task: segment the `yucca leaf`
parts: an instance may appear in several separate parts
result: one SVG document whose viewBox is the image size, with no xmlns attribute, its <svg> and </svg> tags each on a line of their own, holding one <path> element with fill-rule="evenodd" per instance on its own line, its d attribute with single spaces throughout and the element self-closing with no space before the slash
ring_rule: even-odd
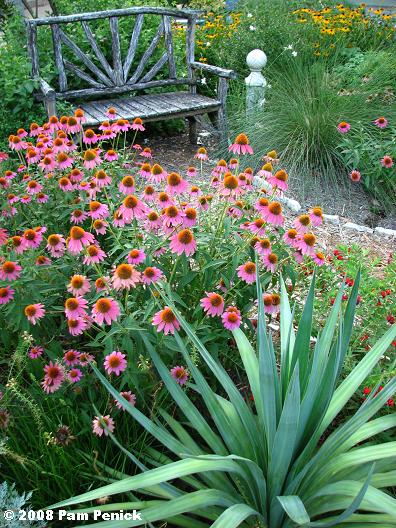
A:
<svg viewBox="0 0 396 528">
<path fill-rule="evenodd" d="M 396 337 L 396 325 L 392 325 L 389 329 L 376 343 L 369 352 L 367 352 L 363 358 L 335 391 L 328 410 L 321 426 L 322 433 L 337 415 L 351 397 L 370 373 L 381 357 Z"/>
<path fill-rule="evenodd" d="M 298 525 L 306 525 L 310 522 L 310 518 L 301 500 L 298 496 L 278 496 L 277 498 L 281 505 L 283 509 L 291 520 Z"/>
<path fill-rule="evenodd" d="M 236 528 L 241 525 L 242 522 L 250 517 L 255 516 L 262 520 L 262 517 L 259 512 L 244 504 L 235 504 L 224 511 L 216 521 L 211 526 L 211 528 Z M 265 524 L 263 528 L 267 528 Z"/>
<path fill-rule="evenodd" d="M 282 395 L 284 397 L 286 393 L 289 376 L 289 371 L 293 355 L 295 343 L 295 333 L 293 327 L 293 322 L 294 318 L 290 306 L 288 294 L 282 276 L 280 276 L 280 291 L 281 295 L 280 312 L 280 333 L 281 363 L 281 384 L 283 392 Z"/>
</svg>

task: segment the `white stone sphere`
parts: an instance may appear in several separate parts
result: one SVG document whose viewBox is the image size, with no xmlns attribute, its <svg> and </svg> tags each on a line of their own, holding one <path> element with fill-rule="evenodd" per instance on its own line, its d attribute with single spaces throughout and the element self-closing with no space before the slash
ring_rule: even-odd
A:
<svg viewBox="0 0 396 528">
<path fill-rule="evenodd" d="M 263 68 L 264 68 L 267 62 L 267 57 L 265 53 L 261 50 L 259 49 L 255 49 L 250 52 L 249 53 L 246 58 L 246 62 L 248 66 L 251 70 L 259 71 Z"/>
</svg>

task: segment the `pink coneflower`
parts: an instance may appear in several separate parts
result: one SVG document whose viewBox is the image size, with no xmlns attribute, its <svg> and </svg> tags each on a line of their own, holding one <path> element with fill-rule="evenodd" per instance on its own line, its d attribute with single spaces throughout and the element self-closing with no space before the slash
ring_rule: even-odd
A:
<svg viewBox="0 0 396 528">
<path fill-rule="evenodd" d="M 32 199 L 31 196 L 27 195 L 25 195 L 20 198 L 21 203 L 25 204 L 30 203 Z"/>
<path fill-rule="evenodd" d="M 65 353 L 63 357 L 63 360 L 67 366 L 73 366 L 79 364 L 80 352 L 76 350 L 72 349 L 68 349 Z"/>
<path fill-rule="evenodd" d="M 168 174 L 167 173 L 162 167 L 162 166 L 156 163 L 151 168 L 149 172 L 145 175 L 148 181 L 154 183 L 158 184 L 160 183 L 167 178 Z M 149 164 L 145 164 L 143 165 L 147 165 Z"/>
<path fill-rule="evenodd" d="M 231 306 L 226 309 L 226 311 L 221 315 L 223 325 L 226 329 L 231 330 L 235 329 L 240 327 L 241 322 L 241 318 L 240 311 L 235 307 Z"/>
<path fill-rule="evenodd" d="M 272 272 L 273 273 L 275 272 L 278 261 L 278 258 L 276 254 L 272 253 L 267 253 L 269 254 L 264 255 L 263 260 L 264 265 L 268 271 Z"/>
<path fill-rule="evenodd" d="M 36 249 L 40 244 L 43 238 L 43 237 L 40 230 L 32 229 L 28 229 L 24 231 L 23 236 L 23 243 L 26 248 L 32 249 Z"/>
<path fill-rule="evenodd" d="M 93 228 L 97 234 L 102 234 L 102 235 L 106 234 L 106 228 L 108 225 L 106 221 L 101 219 L 96 219 L 93 223 Z"/>
<path fill-rule="evenodd" d="M 135 218 L 139 219 L 144 217 L 147 210 L 147 206 L 133 194 L 127 196 L 123 201 L 122 205 L 120 206 L 119 210 L 122 215 L 124 220 L 128 222 Z"/>
<path fill-rule="evenodd" d="M 110 286 L 111 282 L 109 277 L 99 277 L 95 282 L 95 288 L 97 292 L 106 290 L 110 288 Z"/>
<path fill-rule="evenodd" d="M 47 257 L 43 255 L 39 255 L 36 259 L 35 261 L 35 265 L 38 266 L 47 266 L 51 264 L 51 260 Z"/>
<path fill-rule="evenodd" d="M 118 160 L 119 157 L 117 153 L 112 149 L 108 150 L 107 151 L 104 155 L 104 159 L 109 162 L 115 161 Z"/>
<path fill-rule="evenodd" d="M 266 238 L 258 240 L 255 244 L 254 249 L 256 250 L 259 255 L 263 256 L 267 254 L 271 253 L 271 243 L 269 239 Z"/>
<path fill-rule="evenodd" d="M 112 180 L 112 178 L 103 170 L 98 170 L 94 175 L 93 181 L 97 186 L 99 189 L 107 186 L 111 184 Z"/>
<path fill-rule="evenodd" d="M 41 127 L 36 123 L 31 123 L 29 129 L 30 130 L 29 134 L 31 137 L 35 137 L 39 135 L 42 131 L 42 127 Z"/>
<path fill-rule="evenodd" d="M 157 201 L 159 205 L 161 208 L 165 208 L 170 206 L 174 204 L 173 200 L 170 197 L 166 192 L 160 192 L 157 197 Z"/>
<path fill-rule="evenodd" d="M 76 168 L 70 172 L 69 177 L 70 181 L 74 183 L 77 183 L 81 181 L 83 177 L 83 173 L 78 169 Z"/>
<path fill-rule="evenodd" d="M 129 290 L 132 286 L 133 289 L 140 281 L 140 274 L 133 266 L 129 264 L 125 263 L 118 265 L 114 272 L 112 280 L 114 289 L 116 290 L 125 289 Z"/>
<path fill-rule="evenodd" d="M 276 226 L 283 225 L 284 223 L 284 218 L 282 214 L 282 207 L 280 203 L 278 202 L 270 202 L 267 210 L 263 215 L 266 221 L 271 224 Z"/>
<path fill-rule="evenodd" d="M 44 379 L 41 384 L 45 392 L 52 393 L 59 389 L 64 379 L 64 372 L 62 367 L 59 363 L 50 361 L 48 365 L 45 365 L 44 370 L 45 374 Z"/>
<path fill-rule="evenodd" d="M 112 129 L 108 127 L 108 128 L 103 129 L 100 140 L 106 140 L 115 138 L 117 136 L 116 132 Z"/>
<path fill-rule="evenodd" d="M 288 178 L 288 174 L 283 169 L 276 172 L 275 175 L 270 174 L 272 176 L 268 177 L 268 181 L 272 186 L 277 188 L 285 192 L 288 188 L 288 184 L 287 182 Z"/>
<path fill-rule="evenodd" d="M 167 227 L 177 226 L 183 222 L 183 216 L 182 211 L 181 211 L 174 205 L 172 205 L 166 208 L 165 208 L 162 215 L 163 221 L 164 226 Z M 169 231 L 172 232 L 172 229 Z"/>
<path fill-rule="evenodd" d="M 8 235 L 9 237 L 7 230 L 3 228 L 0 228 L 0 245 L 2 245 L 6 244 L 8 240 Z"/>
<path fill-rule="evenodd" d="M 197 174 L 197 169 L 195 167 L 191 166 L 189 167 L 188 167 L 186 172 L 188 177 L 195 178 Z"/>
<path fill-rule="evenodd" d="M 309 211 L 309 216 L 311 220 L 311 224 L 315 227 L 319 226 L 319 225 L 323 224 L 323 211 L 321 207 L 314 207 Z"/>
<path fill-rule="evenodd" d="M 156 200 L 157 194 L 154 188 L 150 185 L 149 185 L 145 187 L 145 188 L 142 196 L 146 202 L 151 202 Z"/>
<path fill-rule="evenodd" d="M 117 119 L 117 115 L 116 111 L 114 107 L 109 107 L 107 111 L 105 113 L 106 116 L 111 120 Z M 108 126 L 108 123 L 107 124 Z"/>
<path fill-rule="evenodd" d="M 90 284 L 88 280 L 85 276 L 81 275 L 72 275 L 70 282 L 67 287 L 67 291 L 71 293 L 76 296 L 82 296 L 86 294 L 86 293 L 90 291 Z"/>
<path fill-rule="evenodd" d="M 144 131 L 145 129 L 144 125 L 143 127 L 143 121 L 141 120 L 142 119 L 138 117 L 136 118 L 135 118 L 131 126 L 131 129 L 137 131 Z"/>
<path fill-rule="evenodd" d="M 20 254 L 24 252 L 26 249 L 23 238 L 20 236 L 16 235 L 16 236 L 11 237 L 10 241 L 12 242 L 12 248 L 15 252 L 16 254 Z M 0 274 L 1 272 L 1 267 L 0 269 Z"/>
<path fill-rule="evenodd" d="M 388 124 L 388 120 L 384 117 L 378 117 L 374 122 L 375 125 L 379 128 L 385 128 Z"/>
<path fill-rule="evenodd" d="M 142 151 L 139 152 L 140 155 L 144 157 L 149 159 L 153 157 L 151 149 L 149 147 L 145 147 Z"/>
<path fill-rule="evenodd" d="M 239 134 L 236 138 L 234 142 L 229 148 L 228 151 L 238 155 L 250 154 L 254 154 L 252 148 L 249 144 L 249 142 L 248 137 L 244 134 Z"/>
<path fill-rule="evenodd" d="M 157 212 L 152 210 L 147 215 L 147 220 L 146 218 L 145 226 L 148 230 L 152 231 L 156 231 L 160 228 L 162 224 L 161 219 L 158 213 Z"/>
<path fill-rule="evenodd" d="M 157 258 L 164 254 L 166 252 L 166 248 L 164 247 L 159 247 L 153 251 L 153 256 Z"/>
<path fill-rule="evenodd" d="M 122 132 L 126 132 L 132 127 L 127 119 L 119 119 L 114 123 L 112 125 L 112 129 L 117 133 Z"/>
<path fill-rule="evenodd" d="M 114 212 L 113 219 L 113 225 L 116 227 L 123 227 L 126 225 L 126 221 L 123 216 L 119 209 Z"/>
<path fill-rule="evenodd" d="M 194 198 L 200 196 L 202 193 L 202 191 L 198 186 L 192 185 L 189 191 L 190 196 Z"/>
<path fill-rule="evenodd" d="M 84 116 L 84 112 L 81 108 L 77 108 L 74 112 L 74 116 L 77 120 L 81 124 L 86 122 L 87 121 L 85 115 Z"/>
<path fill-rule="evenodd" d="M 167 185 L 165 191 L 171 195 L 175 195 L 180 194 L 184 192 L 188 189 L 188 182 L 182 178 L 179 174 L 175 172 L 171 172 L 167 177 Z"/>
<path fill-rule="evenodd" d="M 306 233 L 309 229 L 311 225 L 311 220 L 309 215 L 305 214 L 301 215 L 296 219 L 294 223 L 295 227 L 299 233 Z"/>
<path fill-rule="evenodd" d="M 199 147 L 194 157 L 194 158 L 198 159 L 202 161 L 207 161 L 208 159 L 207 150 L 203 147 Z"/>
<path fill-rule="evenodd" d="M 0 305 L 6 304 L 7 303 L 13 299 L 14 297 L 15 290 L 11 289 L 8 285 L 4 287 L 0 287 Z"/>
<path fill-rule="evenodd" d="M 92 362 L 95 359 L 94 356 L 85 352 L 81 352 L 79 358 L 79 363 L 81 366 L 85 366 Z"/>
<path fill-rule="evenodd" d="M 273 295 L 271 294 L 264 293 L 262 297 L 263 298 L 264 312 L 267 313 L 273 313 L 276 311 L 276 307 L 273 303 Z"/>
<path fill-rule="evenodd" d="M 41 192 L 40 192 L 36 195 L 36 199 L 38 203 L 46 203 L 48 201 L 49 197 L 49 196 Z"/>
<path fill-rule="evenodd" d="M 62 170 L 72 166 L 74 161 L 72 157 L 68 156 L 68 154 L 64 152 L 61 152 L 57 154 L 56 159 L 57 167 Z"/>
<path fill-rule="evenodd" d="M 88 217 L 88 216 L 85 212 L 80 209 L 76 209 L 71 213 L 70 218 L 71 223 L 78 224 L 80 224 L 84 222 Z"/>
<path fill-rule="evenodd" d="M 343 134 L 347 133 L 349 131 L 351 127 L 349 123 L 343 121 L 339 123 L 337 127 L 338 131 Z"/>
<path fill-rule="evenodd" d="M 73 226 L 70 231 L 70 234 L 67 243 L 67 245 L 69 252 L 75 255 L 81 252 L 85 246 L 91 245 L 95 242 L 94 238 L 92 234 L 85 231 L 81 227 Z"/>
<path fill-rule="evenodd" d="M 26 156 L 26 157 L 28 165 L 30 165 L 36 163 L 40 160 L 41 156 L 41 154 L 39 150 L 34 148 L 31 148 L 27 151 Z"/>
<path fill-rule="evenodd" d="M 309 255 L 314 255 L 315 253 L 314 246 L 316 242 L 316 237 L 314 234 L 310 233 L 306 233 L 301 235 L 300 235 L 297 241 L 296 246 L 299 251 L 304 255 L 306 254 Z"/>
<path fill-rule="evenodd" d="M 60 258 L 64 253 L 66 248 L 65 245 L 65 240 L 62 235 L 58 234 L 51 234 L 47 239 L 47 243 L 46 248 L 50 253 L 52 257 L 56 258 Z"/>
<path fill-rule="evenodd" d="M 206 297 L 203 298 L 199 301 L 206 314 L 212 317 L 219 316 L 223 313 L 224 309 L 224 300 L 222 296 L 214 292 L 210 292 L 212 293 L 207 293 Z"/>
<path fill-rule="evenodd" d="M 247 227 L 250 232 L 257 234 L 262 232 L 265 228 L 266 222 L 261 218 L 257 218 L 253 220 L 254 221 L 248 223 Z"/>
<path fill-rule="evenodd" d="M 0 279 L 4 281 L 7 280 L 11 282 L 12 281 L 17 279 L 20 275 L 22 268 L 20 265 L 15 262 L 9 261 L 4 261 L 0 267 Z"/>
<path fill-rule="evenodd" d="M 82 334 L 87 328 L 88 328 L 89 324 L 87 319 L 83 318 L 71 319 L 72 318 L 68 319 L 67 318 L 67 323 L 68 329 L 70 334 L 74 336 Z"/>
<path fill-rule="evenodd" d="M 284 241 L 290 246 L 295 247 L 296 247 L 297 242 L 298 232 L 296 229 L 292 228 L 285 232 L 285 233 L 283 236 Z"/>
<path fill-rule="evenodd" d="M 161 280 L 164 276 L 162 272 L 159 268 L 155 267 L 147 267 L 141 274 L 141 280 L 143 284 L 149 285 L 158 281 L 159 280 Z"/>
<path fill-rule="evenodd" d="M 319 251 L 312 256 L 313 261 L 319 266 L 321 266 L 325 264 L 325 255 Z"/>
<path fill-rule="evenodd" d="M 127 366 L 126 355 L 118 351 L 114 351 L 105 357 L 104 363 L 104 367 L 108 375 L 113 373 L 117 376 L 121 374 L 125 370 Z"/>
<path fill-rule="evenodd" d="M 43 355 L 44 351 L 43 347 L 39 346 L 34 346 L 29 349 L 28 354 L 29 358 L 34 359 L 36 359 Z"/>
<path fill-rule="evenodd" d="M 151 165 L 148 163 L 143 163 L 140 168 L 138 172 L 138 174 L 146 178 L 149 178 L 151 175 Z"/>
<path fill-rule="evenodd" d="M 82 127 L 76 117 L 72 116 L 71 116 L 67 118 L 67 123 L 65 127 L 65 131 L 70 134 L 75 134 L 80 131 Z"/>
<path fill-rule="evenodd" d="M 197 213 L 196 209 L 190 206 L 189 206 L 185 208 L 183 212 L 184 214 L 183 222 L 182 223 L 183 227 L 192 227 L 196 225 L 197 219 Z"/>
<path fill-rule="evenodd" d="M 24 141 L 18 136 L 11 135 L 10 137 L 9 135 L 9 148 L 12 150 L 18 151 L 25 150 L 27 147 L 27 143 Z"/>
<path fill-rule="evenodd" d="M 193 233 L 188 229 L 184 229 L 177 233 L 171 237 L 170 246 L 171 251 L 180 256 L 183 252 L 188 256 L 192 255 L 196 249 L 196 242 L 194 238 Z"/>
<path fill-rule="evenodd" d="M 165 335 L 170 334 L 168 333 L 174 334 L 175 330 L 178 331 L 180 328 L 180 324 L 176 318 L 176 317 L 172 310 L 167 305 L 163 309 L 159 311 L 154 315 L 152 324 L 157 327 L 157 332 L 163 331 Z"/>
<path fill-rule="evenodd" d="M 89 214 L 91 218 L 96 219 L 101 219 L 106 218 L 109 214 L 109 210 L 108 206 L 97 201 L 91 201 L 89 204 Z"/>
<path fill-rule="evenodd" d="M 95 321 L 100 325 L 104 324 L 110 324 L 117 319 L 120 314 L 120 309 L 118 304 L 113 298 L 109 297 L 103 297 L 97 300 L 92 310 L 92 316 Z"/>
<path fill-rule="evenodd" d="M 10 193 L 7 197 L 8 203 L 12 205 L 13 204 L 19 201 L 19 197 L 17 195 Z"/>
<path fill-rule="evenodd" d="M 32 195 L 37 194 L 42 191 L 43 187 L 42 185 L 35 180 L 32 180 L 28 182 L 27 187 L 27 192 Z"/>
<path fill-rule="evenodd" d="M 143 250 L 139 249 L 132 249 L 129 253 L 127 259 L 128 263 L 130 264 L 137 265 L 141 263 L 146 259 L 146 255 Z"/>
<path fill-rule="evenodd" d="M 253 262 L 249 261 L 244 264 L 238 267 L 238 277 L 248 284 L 251 284 L 256 281 L 256 266 Z"/>
<path fill-rule="evenodd" d="M 47 172 L 52 172 L 56 167 L 56 162 L 53 156 L 45 156 L 38 165 L 44 172 L 49 173 Z"/>
<path fill-rule="evenodd" d="M 136 404 L 136 396 L 130 391 L 124 391 L 120 392 L 120 394 L 130 405 L 135 406 Z M 113 400 L 117 408 L 121 410 L 125 411 L 125 408 L 121 402 L 117 400 Z"/>
<path fill-rule="evenodd" d="M 85 316 L 88 308 L 88 303 L 84 298 L 80 297 L 70 297 L 65 302 L 65 314 L 68 319 L 76 319 Z"/>
<path fill-rule="evenodd" d="M 44 305 L 40 303 L 35 303 L 37 304 L 32 304 L 25 307 L 24 312 L 25 315 L 31 324 L 36 325 L 37 321 L 43 318 L 45 314 L 45 310 Z"/>
<path fill-rule="evenodd" d="M 84 159 L 83 164 L 86 169 L 92 169 L 101 164 L 102 162 L 97 151 L 95 150 L 88 150 L 84 152 L 83 159 Z"/>
<path fill-rule="evenodd" d="M 142 147 L 138 144 L 134 144 L 133 147 L 133 149 L 137 151 L 141 151 L 142 149 Z"/>
<path fill-rule="evenodd" d="M 381 160 L 381 165 L 386 168 L 391 168 L 393 165 L 393 160 L 390 156 L 386 155 Z"/>
<path fill-rule="evenodd" d="M 171 376 L 172 376 L 179 385 L 183 385 L 188 381 L 189 375 L 189 374 L 186 368 L 182 366 L 174 366 L 170 371 Z"/>
<path fill-rule="evenodd" d="M 92 429 L 94 434 L 100 437 L 103 435 L 107 436 L 114 431 L 115 426 L 114 421 L 109 415 L 98 417 L 96 416 L 92 422 Z"/>
<path fill-rule="evenodd" d="M 354 182 L 359 182 L 361 179 L 361 173 L 357 170 L 355 169 L 351 171 L 350 175 L 350 179 Z"/>
<path fill-rule="evenodd" d="M 294 254 L 294 257 L 297 263 L 302 263 L 304 259 L 304 257 L 301 252 L 301 251 L 297 249 Z"/>
<path fill-rule="evenodd" d="M 99 138 L 97 134 L 91 129 L 86 129 L 84 132 L 82 139 L 83 142 L 88 145 L 94 144 L 98 142 Z"/>
<path fill-rule="evenodd" d="M 58 181 L 58 185 L 61 190 L 65 192 L 69 192 L 74 190 L 74 187 L 72 183 L 68 177 L 61 177 Z"/>
<path fill-rule="evenodd" d="M 119 184 L 118 187 L 121 192 L 126 195 L 130 195 L 134 193 L 135 191 L 135 181 L 132 175 L 125 175 Z"/>
<path fill-rule="evenodd" d="M 77 368 L 73 368 L 75 369 L 71 369 L 67 374 L 67 376 L 68 380 L 72 383 L 76 383 L 80 381 L 83 376 L 83 374 L 81 370 Z"/>
<path fill-rule="evenodd" d="M 239 179 L 230 173 L 226 173 L 224 176 L 224 180 L 221 183 L 221 194 L 225 196 L 236 196 L 239 194 L 241 194 L 242 190 L 239 184 Z"/>
</svg>

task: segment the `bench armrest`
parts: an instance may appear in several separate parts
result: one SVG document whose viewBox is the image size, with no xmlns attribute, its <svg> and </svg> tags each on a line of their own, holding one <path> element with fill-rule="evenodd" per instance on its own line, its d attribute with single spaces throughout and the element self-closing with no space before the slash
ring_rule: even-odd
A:
<svg viewBox="0 0 396 528">
<path fill-rule="evenodd" d="M 56 98 L 56 94 L 55 89 L 52 88 L 43 78 L 39 77 L 37 79 L 39 83 L 39 87 L 41 92 L 45 98 L 51 99 L 55 99 Z"/>
<path fill-rule="evenodd" d="M 209 73 L 210 73 L 220 76 L 218 77 L 223 77 L 231 79 L 236 79 L 237 75 L 233 70 L 230 70 L 198 62 L 195 61 L 190 63 L 190 66 L 195 69 L 200 69 Z"/>
</svg>

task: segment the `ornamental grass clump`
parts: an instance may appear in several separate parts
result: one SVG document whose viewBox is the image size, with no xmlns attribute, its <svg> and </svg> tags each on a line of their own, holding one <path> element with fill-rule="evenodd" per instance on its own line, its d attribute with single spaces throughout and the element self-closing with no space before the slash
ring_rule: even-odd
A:
<svg viewBox="0 0 396 528">
<path fill-rule="evenodd" d="M 339 292 L 315 345 L 311 343 L 315 279 L 313 278 L 297 329 L 285 286 L 281 281 L 280 343 L 276 350 L 266 325 L 262 290 L 257 273 L 258 322 L 256 351 L 241 328 L 233 328 L 232 332 L 247 376 L 252 396 L 246 401 L 224 368 L 210 353 L 172 301 L 170 290 L 157 289 L 164 300 L 174 312 L 187 337 L 175 332 L 174 339 L 191 376 L 185 383 L 194 395 L 192 399 L 168 370 L 148 335 L 143 335 L 143 340 L 162 380 L 178 408 L 178 414 L 161 411 L 162 420 L 153 421 L 127 402 L 95 367 L 95 374 L 109 392 L 164 448 L 147 448 L 143 461 L 132 451 L 121 448 L 142 472 L 55 504 L 51 508 L 63 508 L 114 495 L 129 494 L 129 503 L 106 504 L 107 511 L 137 508 L 141 513 L 142 521 L 117 521 L 117 527 L 141 526 L 159 521 L 190 528 L 254 526 L 273 528 L 300 526 L 337 527 L 349 526 L 390 528 L 396 524 L 396 501 L 385 489 L 396 484 L 396 441 L 383 442 L 376 436 L 396 426 L 396 415 L 374 416 L 396 390 L 396 377 L 379 390 L 371 391 L 355 414 L 346 418 L 342 411 L 348 401 L 373 369 L 396 335 L 396 327 L 392 326 L 343 380 L 339 382 L 352 331 L 360 277 L 356 277 L 346 309 L 342 310 L 343 287 Z M 189 355 L 193 346 L 218 382 L 219 391 L 215 391 Z M 105 430 L 113 441 L 120 447 L 111 423 Z M 110 521 L 99 526 L 115 526 Z M 95 507 L 78 510 L 92 511 Z"/>
</svg>

